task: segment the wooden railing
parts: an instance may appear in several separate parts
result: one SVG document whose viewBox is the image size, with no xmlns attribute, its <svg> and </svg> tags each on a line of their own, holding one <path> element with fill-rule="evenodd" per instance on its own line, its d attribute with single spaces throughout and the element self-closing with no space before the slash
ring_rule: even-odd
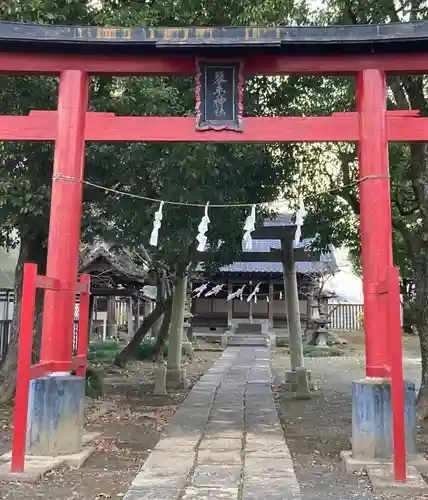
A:
<svg viewBox="0 0 428 500">
<path fill-rule="evenodd" d="M 343 304 L 329 304 L 328 306 L 329 320 L 330 322 L 328 326 L 332 329 L 345 330 L 360 330 L 363 326 L 363 304 L 351 304 L 345 303 Z"/>
</svg>

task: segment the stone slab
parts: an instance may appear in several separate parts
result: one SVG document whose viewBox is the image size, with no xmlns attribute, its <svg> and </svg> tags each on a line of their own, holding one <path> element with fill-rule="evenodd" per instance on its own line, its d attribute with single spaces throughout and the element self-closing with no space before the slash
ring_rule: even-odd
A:
<svg viewBox="0 0 428 500">
<path fill-rule="evenodd" d="M 164 451 L 153 451 L 149 456 L 145 462 L 143 467 L 146 469 L 154 469 L 173 468 L 174 470 L 185 469 L 192 467 L 194 460 L 194 453 L 189 454 L 177 453 L 177 450 L 171 450 L 170 454 L 166 450 Z"/>
<path fill-rule="evenodd" d="M 204 449 L 205 450 L 199 450 L 198 455 L 198 465 L 237 465 L 241 464 L 242 460 L 241 454 L 240 450 L 233 451 Z"/>
<path fill-rule="evenodd" d="M 382 466 L 380 467 L 368 467 L 367 472 L 375 494 L 382 494 L 407 495 L 411 494 L 415 496 L 420 495 L 428 494 L 428 486 L 414 466 L 407 466 L 407 480 L 404 482 L 395 481 L 394 478 L 393 466 Z"/>
<path fill-rule="evenodd" d="M 263 476 L 266 472 L 267 476 L 271 475 L 290 476 L 294 477 L 295 476 L 292 459 L 291 458 L 280 458 L 275 455 L 271 457 L 256 457 L 246 456 L 245 463 L 245 475 Z"/>
<path fill-rule="evenodd" d="M 200 443 L 199 450 L 209 449 L 212 450 L 238 451 L 240 451 L 242 447 L 242 438 L 221 438 L 217 439 L 203 438 Z"/>
<path fill-rule="evenodd" d="M 299 488 L 289 450 L 286 444 L 278 417 L 270 383 L 270 349 L 263 347 L 243 346 L 226 349 L 222 357 L 199 382 L 179 409 L 163 437 L 143 466 L 125 500 L 221 500 L 277 500 L 301 499 Z M 174 494 L 180 488 L 178 497 L 171 496 L 171 490 Z"/>
<path fill-rule="evenodd" d="M 85 447 L 78 453 L 66 455 L 61 455 L 54 457 L 43 456 L 27 455 L 25 456 L 25 460 L 29 463 L 35 461 L 43 462 L 44 460 L 50 461 L 57 460 L 61 462 L 61 465 L 65 465 L 71 468 L 80 468 L 86 461 L 95 451 L 95 447 L 89 446 L 90 447 Z M 9 451 L 0 457 L 1 460 L 6 460 L 10 461 L 12 453 Z"/>
<path fill-rule="evenodd" d="M 0 481 L 12 482 L 35 483 L 39 481 L 42 476 L 54 469 L 61 467 L 64 462 L 58 458 L 53 458 L 40 460 L 33 457 L 31 460 L 26 460 L 24 467 L 24 472 L 20 473 L 14 473 L 10 472 L 11 463 L 9 462 L 0 465 Z"/>
<path fill-rule="evenodd" d="M 155 488 L 165 489 L 169 488 L 173 489 L 180 490 L 186 485 L 187 477 L 187 473 L 180 475 L 173 475 L 167 471 L 147 469 L 138 473 L 131 485 L 132 488 L 148 489 Z"/>
<path fill-rule="evenodd" d="M 154 449 L 156 451 L 166 451 L 171 452 L 171 450 L 180 450 L 181 453 L 186 454 L 186 452 L 193 453 L 199 440 L 199 436 L 191 437 L 192 438 L 184 437 L 179 438 L 177 437 L 171 437 L 160 439 Z"/>
<path fill-rule="evenodd" d="M 238 489 L 228 489 L 199 488 L 191 487 L 186 489 L 182 500 L 238 500 Z"/>
<path fill-rule="evenodd" d="M 157 488 L 130 488 L 123 498 L 123 500 L 178 500 L 181 491 L 173 488 L 162 488 L 157 487 Z"/>
<path fill-rule="evenodd" d="M 243 436 L 243 430 L 225 429 L 223 430 L 215 429 L 211 429 L 206 431 L 204 435 L 207 439 L 214 440 L 219 440 L 230 439 L 235 441 L 238 440 L 242 440 Z"/>
<path fill-rule="evenodd" d="M 258 485 L 254 485 L 244 486 L 242 496 L 242 500 L 302 500 L 302 496 L 299 490 L 294 488 L 285 488 L 281 487 L 280 489 L 269 487 L 268 485 L 264 486 Z"/>
<path fill-rule="evenodd" d="M 241 475 L 241 466 L 222 466 L 198 465 L 195 470 L 191 481 L 193 486 L 200 487 L 219 487 L 228 489 L 229 488 L 236 488 L 239 486 Z"/>
<path fill-rule="evenodd" d="M 60 457 L 63 461 L 65 465 L 71 468 L 80 468 L 89 458 L 96 450 L 96 448 L 91 446 L 90 447 L 86 447 L 82 449 L 79 453 L 67 455 L 64 455 Z"/>
<path fill-rule="evenodd" d="M 349 473 L 357 472 L 363 469 L 365 470 L 369 467 L 378 467 L 381 465 L 388 465 L 392 466 L 392 462 L 389 460 L 380 460 L 382 459 L 374 460 L 358 459 L 352 457 L 352 451 L 342 451 L 340 455 L 345 467 L 346 472 Z M 428 460 L 421 455 L 417 455 L 417 456 L 407 461 L 407 464 L 416 468 L 420 473 L 424 474 L 428 474 Z"/>
</svg>

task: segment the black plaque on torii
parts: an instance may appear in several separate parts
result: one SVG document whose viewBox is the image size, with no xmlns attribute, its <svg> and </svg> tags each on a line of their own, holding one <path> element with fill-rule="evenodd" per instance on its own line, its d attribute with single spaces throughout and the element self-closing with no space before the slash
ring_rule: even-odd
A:
<svg viewBox="0 0 428 500">
<path fill-rule="evenodd" d="M 244 85 L 243 68 L 242 62 L 238 61 L 218 60 L 220 61 L 210 61 L 196 60 L 196 128 L 199 130 L 226 130 L 243 131 L 243 89 Z"/>
</svg>

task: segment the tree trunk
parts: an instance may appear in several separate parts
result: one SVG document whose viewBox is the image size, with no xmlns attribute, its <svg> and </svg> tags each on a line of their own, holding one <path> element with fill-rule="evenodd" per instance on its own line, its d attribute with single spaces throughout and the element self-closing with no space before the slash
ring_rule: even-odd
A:
<svg viewBox="0 0 428 500">
<path fill-rule="evenodd" d="M 421 387 L 418 395 L 417 408 L 417 415 L 419 419 L 424 419 L 428 417 L 428 250 L 422 241 L 418 257 L 416 258 L 415 275 L 415 285 L 414 323 L 419 335 L 421 355 Z"/>
<path fill-rule="evenodd" d="M 420 341 L 422 365 L 421 370 L 421 388 L 418 396 L 417 411 L 418 418 L 425 419 L 428 415 L 428 188 L 428 143 L 414 143 L 410 144 L 411 152 L 411 168 L 412 182 L 421 217 L 421 226 L 417 234 L 412 234 L 410 238 L 405 234 L 410 257 L 415 271 L 415 297 L 413 305 L 414 317 L 414 325 L 418 330 Z"/>
<path fill-rule="evenodd" d="M 183 335 L 184 310 L 187 286 L 187 273 L 177 273 L 175 279 L 172 306 L 172 313 L 168 351 L 168 370 L 179 370 L 181 367 L 182 347 Z"/>
<path fill-rule="evenodd" d="M 24 263 L 29 262 L 38 264 L 38 274 L 44 274 L 46 267 L 46 236 L 39 234 L 32 237 L 22 237 L 17 266 L 15 272 L 15 287 L 14 312 L 11 327 L 11 335 L 10 342 L 7 353 L 0 366 L 0 404 L 10 400 L 14 397 L 16 382 L 17 365 L 19 338 L 19 326 L 21 310 L 23 270 Z M 35 329 L 39 334 L 40 330 L 42 311 L 43 293 L 39 292 L 36 297 L 36 308 Z M 36 334 L 33 346 L 36 358 L 39 348 L 40 335 Z"/>
<path fill-rule="evenodd" d="M 156 280 L 157 292 L 156 303 L 160 302 L 166 298 L 165 287 L 165 282 L 162 270 L 156 273 Z M 153 336 L 157 338 L 163 321 L 162 316 L 154 323 L 153 329 L 152 327 Z"/>
<path fill-rule="evenodd" d="M 171 320 L 172 312 L 172 306 L 166 310 L 163 316 L 163 319 L 159 331 L 153 351 L 154 358 L 159 360 L 163 360 L 164 347 L 168 337 Z"/>
<path fill-rule="evenodd" d="M 418 419 L 422 420 L 428 418 L 428 325 L 426 324 L 418 327 L 419 337 L 420 341 L 421 355 L 422 364 L 421 362 L 421 387 L 418 395 L 417 404 L 417 415 Z"/>
<path fill-rule="evenodd" d="M 172 302 L 172 296 L 157 304 L 155 308 L 144 320 L 132 339 L 120 353 L 115 358 L 113 363 L 117 366 L 122 367 L 135 355 L 136 351 L 147 333 L 164 312 L 171 308 Z"/>
</svg>

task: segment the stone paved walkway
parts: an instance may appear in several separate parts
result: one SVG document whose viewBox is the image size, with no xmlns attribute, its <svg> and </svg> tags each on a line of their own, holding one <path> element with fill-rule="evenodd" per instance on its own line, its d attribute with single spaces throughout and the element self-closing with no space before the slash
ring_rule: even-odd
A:
<svg viewBox="0 0 428 500">
<path fill-rule="evenodd" d="M 134 481 L 124 500 L 281 500 L 302 499 L 289 450 L 284 440 L 270 385 L 271 374 L 269 348 L 243 346 L 227 348 L 220 360 L 200 379 L 175 415 L 164 436 L 158 443 Z"/>
</svg>

